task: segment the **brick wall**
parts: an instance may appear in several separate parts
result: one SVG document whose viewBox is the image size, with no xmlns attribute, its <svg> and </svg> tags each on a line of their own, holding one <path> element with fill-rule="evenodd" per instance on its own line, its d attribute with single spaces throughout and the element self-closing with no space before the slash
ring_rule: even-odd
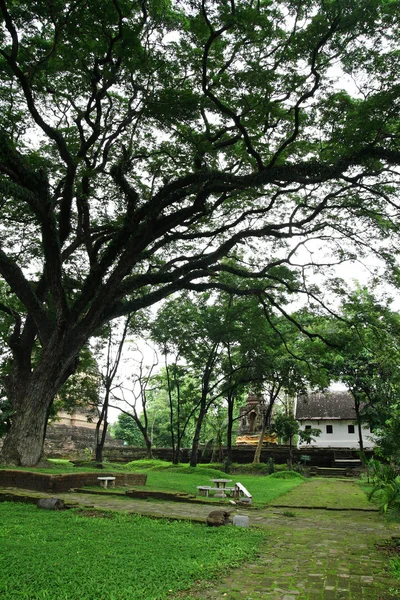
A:
<svg viewBox="0 0 400 600">
<path fill-rule="evenodd" d="M 0 469 L 0 487 L 13 487 L 41 491 L 49 493 L 65 492 L 73 488 L 77 488 L 89 485 L 98 485 L 98 476 L 116 476 L 116 486 L 145 486 L 147 477 L 147 474 L 121 473 L 99 472 L 76 473 L 57 475 L 46 474 L 27 471 L 3 469 Z"/>
</svg>

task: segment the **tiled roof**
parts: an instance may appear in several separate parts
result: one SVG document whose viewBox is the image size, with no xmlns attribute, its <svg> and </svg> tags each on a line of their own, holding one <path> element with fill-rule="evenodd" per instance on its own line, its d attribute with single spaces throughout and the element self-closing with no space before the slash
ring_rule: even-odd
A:
<svg viewBox="0 0 400 600">
<path fill-rule="evenodd" d="M 347 420 L 356 418 L 353 397 L 347 392 L 328 392 L 326 393 L 315 393 L 299 396 L 297 401 L 296 412 L 296 419 L 300 420 L 321 419 L 343 419 Z"/>
</svg>

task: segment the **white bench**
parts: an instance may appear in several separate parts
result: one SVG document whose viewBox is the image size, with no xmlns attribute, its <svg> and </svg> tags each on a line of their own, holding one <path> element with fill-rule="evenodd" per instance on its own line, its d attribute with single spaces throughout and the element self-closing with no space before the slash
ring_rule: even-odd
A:
<svg viewBox="0 0 400 600">
<path fill-rule="evenodd" d="M 197 486 L 198 495 L 205 496 L 209 497 L 209 491 L 212 489 L 211 486 Z"/>
<path fill-rule="evenodd" d="M 102 477 L 98 477 L 97 479 L 98 479 L 101 487 L 107 488 L 108 486 L 109 481 L 111 486 L 111 487 L 115 487 L 115 480 L 116 478 L 112 476 L 106 476 Z"/>
<path fill-rule="evenodd" d="M 252 496 L 246 488 L 240 482 L 236 482 L 233 494 L 235 499 L 238 500 L 243 503 L 252 504 Z"/>
<path fill-rule="evenodd" d="M 234 493 L 235 488 L 234 487 L 224 488 L 220 487 L 202 486 L 197 486 L 198 495 L 202 496 L 206 496 L 209 497 L 210 493 L 210 492 L 214 492 L 214 497 L 226 498 L 227 492 L 229 496 L 232 491 Z"/>
</svg>

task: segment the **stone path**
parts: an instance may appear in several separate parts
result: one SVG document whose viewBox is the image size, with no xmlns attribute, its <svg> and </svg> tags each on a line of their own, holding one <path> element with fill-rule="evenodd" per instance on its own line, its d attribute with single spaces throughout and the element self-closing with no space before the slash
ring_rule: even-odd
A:
<svg viewBox="0 0 400 600">
<path fill-rule="evenodd" d="M 199 582 L 198 586 L 187 593 L 174 597 L 183 600 L 204 600 L 209 599 L 230 600 L 392 600 L 400 598 L 399 583 L 391 579 L 387 572 L 388 557 L 376 548 L 376 544 L 382 544 L 394 535 L 400 535 L 400 525 L 388 528 L 376 512 L 357 510 L 357 495 L 361 494 L 357 483 L 346 482 L 346 502 L 353 491 L 356 510 L 349 511 L 318 509 L 308 510 L 295 507 L 301 487 L 278 499 L 281 507 L 273 506 L 263 509 L 233 508 L 232 512 L 249 516 L 250 525 L 262 528 L 266 533 L 265 542 L 254 561 L 232 571 L 223 579 L 216 582 Z M 205 505 L 171 502 L 156 502 L 87 494 L 69 493 L 60 495 L 67 503 L 78 502 L 82 505 L 158 517 L 193 519 L 197 521 L 204 521 L 211 508 Z M 329 486 L 329 480 L 322 483 L 315 481 L 315 490 L 322 485 Z M 312 494 L 308 488 L 308 502 L 312 501 Z M 301 505 L 306 506 L 307 498 L 301 498 Z"/>
<path fill-rule="evenodd" d="M 285 511 L 278 510 L 271 514 L 254 518 L 264 527 L 267 533 L 265 544 L 262 548 L 256 561 L 230 573 L 222 582 L 194 592 L 184 598 L 208 599 L 247 600 L 265 599 L 274 600 L 387 600 L 400 597 L 390 592 L 390 588 L 397 585 L 386 572 L 388 558 L 376 549 L 375 545 L 390 537 L 392 533 L 386 530 L 374 514 L 361 513 L 348 513 L 317 511 L 293 510 L 294 517 L 285 516 Z"/>
</svg>

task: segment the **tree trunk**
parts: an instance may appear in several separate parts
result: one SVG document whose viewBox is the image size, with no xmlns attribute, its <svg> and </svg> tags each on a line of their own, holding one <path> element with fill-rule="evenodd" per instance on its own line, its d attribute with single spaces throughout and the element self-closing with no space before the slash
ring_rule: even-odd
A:
<svg viewBox="0 0 400 600">
<path fill-rule="evenodd" d="M 363 440 L 362 428 L 362 424 L 358 418 L 357 426 L 358 426 L 359 445 L 360 453 L 360 459 L 363 465 L 365 466 L 365 458 Z"/>
<path fill-rule="evenodd" d="M 45 372 L 40 378 L 33 382 L 31 377 L 24 385 L 25 390 L 21 390 L 21 385 L 18 386 L 18 395 L 9 397 L 14 410 L 11 426 L 5 437 L 1 453 L 1 462 L 6 465 L 25 466 L 35 466 L 41 459 L 43 455 L 43 448 L 49 410 L 55 395 L 55 391 L 47 374 Z"/>
<path fill-rule="evenodd" d="M 292 435 L 289 439 L 289 450 L 288 469 L 291 470 L 292 470 L 293 462 L 293 439 Z"/>
<path fill-rule="evenodd" d="M 205 406 L 201 406 L 199 415 L 197 420 L 196 427 L 192 443 L 190 458 L 190 467 L 197 467 L 198 453 L 200 438 L 201 431 L 205 415 L 207 411 Z"/>
<path fill-rule="evenodd" d="M 178 465 L 180 463 L 181 445 L 182 440 L 181 439 L 179 434 L 178 436 L 177 442 L 173 447 L 173 455 L 172 462 L 174 465 Z"/>
<path fill-rule="evenodd" d="M 21 404 L 21 408 L 13 417 L 11 426 L 5 438 L 1 453 L 1 462 L 6 465 L 25 466 L 34 466 L 38 464 L 41 459 L 43 454 L 44 434 L 46 425 L 48 410 L 53 398 L 48 398 L 45 403 L 42 399 L 40 405 L 37 401 L 36 394 L 27 394 L 24 400 Z"/>
<path fill-rule="evenodd" d="M 145 437 L 146 451 L 146 459 L 153 459 L 152 448 L 152 443 L 151 439 L 147 436 Z"/>
<path fill-rule="evenodd" d="M 227 399 L 228 405 L 228 413 L 227 436 L 227 461 L 232 462 L 232 442 L 233 420 L 233 415 L 235 396 L 234 392 L 230 392 Z"/>
<path fill-rule="evenodd" d="M 258 441 L 252 464 L 260 464 L 261 455 L 264 439 L 265 434 L 270 423 L 271 416 L 274 403 L 280 389 L 279 385 L 278 391 L 271 395 L 267 410 L 264 414 L 262 423 L 262 427 Z"/>
<path fill-rule="evenodd" d="M 105 416 L 103 427 L 102 431 L 100 436 L 100 428 L 102 420 L 99 420 L 96 426 L 96 443 L 95 458 L 96 462 L 101 463 L 103 462 L 103 453 L 106 437 L 108 427 L 109 423 L 108 424 L 107 416 Z"/>
<path fill-rule="evenodd" d="M 261 455 L 264 439 L 266 428 L 266 421 L 267 420 L 263 419 L 262 428 L 260 432 L 260 433 L 257 445 L 253 459 L 252 464 L 258 464 L 260 463 Z"/>
<path fill-rule="evenodd" d="M 6 465 L 25 466 L 36 466 L 40 461 L 43 455 L 43 447 L 49 411 L 56 395 L 62 385 L 76 368 L 77 362 L 74 355 L 70 354 L 68 358 L 62 356 L 63 339 L 56 334 L 42 355 L 40 362 L 34 370 L 27 372 L 26 363 L 14 361 L 12 374 L 8 377 L 6 387 L 7 395 L 13 410 L 10 428 L 5 437 L 0 457 L 1 462 Z"/>
<path fill-rule="evenodd" d="M 360 459 L 364 467 L 365 465 L 365 458 L 363 440 L 362 428 L 362 424 L 360 414 L 360 400 L 357 396 L 356 392 L 353 391 L 354 404 L 357 422 L 358 434 L 358 439 L 360 455 Z"/>
</svg>

